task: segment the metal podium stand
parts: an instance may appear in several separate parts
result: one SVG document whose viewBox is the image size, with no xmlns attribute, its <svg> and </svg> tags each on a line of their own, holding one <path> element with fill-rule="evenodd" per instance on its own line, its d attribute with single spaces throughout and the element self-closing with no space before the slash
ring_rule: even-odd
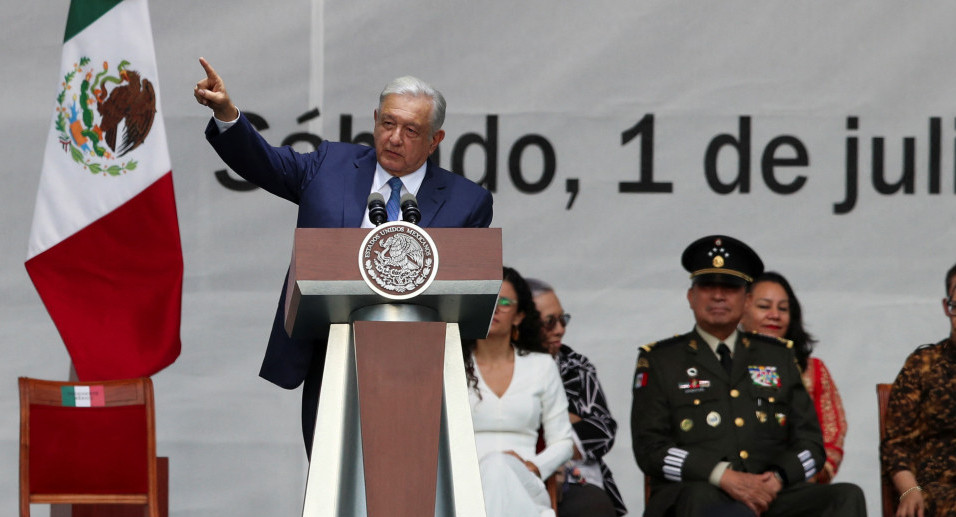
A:
<svg viewBox="0 0 956 517">
<path fill-rule="evenodd" d="M 297 228 L 286 302 L 286 330 L 295 338 L 323 336 L 328 330 L 328 346 L 302 517 L 485 516 L 460 340 L 483 338 L 487 332 L 502 280 L 501 229 L 425 229 L 436 249 L 435 273 L 421 292 L 399 299 L 385 295 L 363 276 L 360 252 L 373 229 L 313 229 Z"/>
</svg>

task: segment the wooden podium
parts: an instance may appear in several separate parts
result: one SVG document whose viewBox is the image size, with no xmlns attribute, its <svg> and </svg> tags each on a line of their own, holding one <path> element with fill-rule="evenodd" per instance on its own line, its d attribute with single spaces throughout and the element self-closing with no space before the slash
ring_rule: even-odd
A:
<svg viewBox="0 0 956 517">
<path fill-rule="evenodd" d="M 434 275 L 421 291 L 401 300 L 382 292 L 363 276 L 361 252 L 373 229 L 313 229 L 297 228 L 286 301 L 286 328 L 292 337 L 301 338 L 328 335 L 328 346 L 302 517 L 357 516 L 385 517 L 408 516 L 485 516 L 460 339 L 485 338 L 502 280 L 501 229 L 425 229 L 436 250 Z"/>
</svg>

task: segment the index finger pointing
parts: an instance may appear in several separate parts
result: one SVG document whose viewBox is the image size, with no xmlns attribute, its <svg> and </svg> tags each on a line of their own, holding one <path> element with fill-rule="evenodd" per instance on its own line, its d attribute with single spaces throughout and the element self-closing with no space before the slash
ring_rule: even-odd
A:
<svg viewBox="0 0 956 517">
<path fill-rule="evenodd" d="M 200 57 L 199 60 L 201 65 L 204 69 L 207 75 L 207 78 L 211 80 L 218 80 L 219 76 L 213 68 L 204 57 Z"/>
</svg>

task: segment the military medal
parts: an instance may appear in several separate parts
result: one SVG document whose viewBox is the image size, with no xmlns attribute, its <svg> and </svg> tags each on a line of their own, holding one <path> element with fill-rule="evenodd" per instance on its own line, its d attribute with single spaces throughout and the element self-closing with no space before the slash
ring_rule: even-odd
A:
<svg viewBox="0 0 956 517">
<path fill-rule="evenodd" d="M 748 371 L 751 377 L 753 384 L 757 386 L 779 388 L 781 385 L 780 378 L 776 366 L 760 366 L 750 365 L 748 367 Z"/>
<path fill-rule="evenodd" d="M 690 431 L 693 427 L 693 421 L 688 418 L 681 421 L 680 426 L 681 430 L 686 432 Z"/>
<path fill-rule="evenodd" d="M 720 414 L 715 411 L 711 411 L 711 412 L 707 414 L 706 419 L 707 424 L 713 427 L 717 427 L 721 422 L 721 418 Z"/>
</svg>

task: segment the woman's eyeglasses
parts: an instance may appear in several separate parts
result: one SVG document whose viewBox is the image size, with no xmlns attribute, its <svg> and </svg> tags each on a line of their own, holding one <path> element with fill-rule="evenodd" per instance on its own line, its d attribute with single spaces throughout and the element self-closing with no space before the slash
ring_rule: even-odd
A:
<svg viewBox="0 0 956 517">
<path fill-rule="evenodd" d="M 503 312 L 508 312 L 514 309 L 517 305 L 517 301 L 504 297 L 499 297 L 497 301 L 496 310 Z"/>
<path fill-rule="evenodd" d="M 545 331 L 552 331 L 560 321 L 562 327 L 567 327 L 567 326 L 571 318 L 571 315 L 567 313 L 563 313 L 559 315 L 552 315 L 542 321 L 542 326 Z"/>
</svg>

